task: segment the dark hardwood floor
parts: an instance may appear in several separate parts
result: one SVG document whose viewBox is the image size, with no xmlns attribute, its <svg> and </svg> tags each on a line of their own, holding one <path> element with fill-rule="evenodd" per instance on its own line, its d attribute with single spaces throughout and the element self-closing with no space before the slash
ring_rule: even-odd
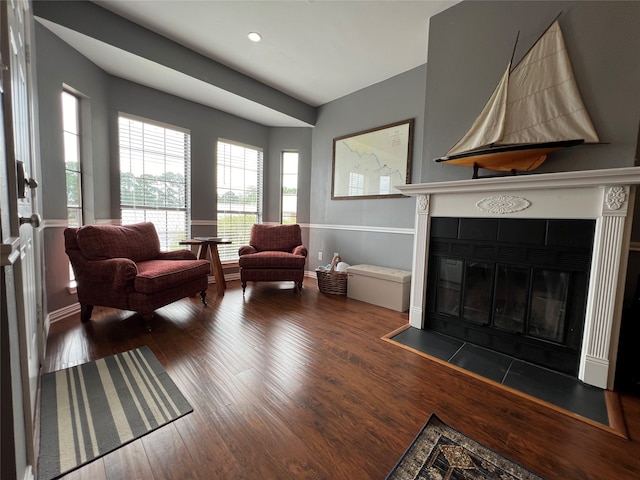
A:
<svg viewBox="0 0 640 480">
<path fill-rule="evenodd" d="M 294 292 L 292 283 L 249 284 L 244 300 L 239 282 L 229 282 L 225 296 L 217 299 L 214 285 L 209 290 L 209 306 L 204 308 L 197 297 L 181 300 L 158 311 L 149 334 L 140 318 L 131 313 L 96 307 L 90 324 L 80 324 L 79 314 L 51 325 L 43 372 L 50 372 L 147 344 L 194 407 L 195 411 L 63 477 L 69 479 L 347 479 L 351 480 L 384 479 L 433 411 L 446 423 L 548 479 L 579 479 L 628 480 L 640 478 L 640 398 L 623 394 L 621 401 L 630 441 L 380 339 L 408 322 L 408 315 L 341 297 L 320 294 L 313 279 L 306 278 L 302 296 Z"/>
</svg>

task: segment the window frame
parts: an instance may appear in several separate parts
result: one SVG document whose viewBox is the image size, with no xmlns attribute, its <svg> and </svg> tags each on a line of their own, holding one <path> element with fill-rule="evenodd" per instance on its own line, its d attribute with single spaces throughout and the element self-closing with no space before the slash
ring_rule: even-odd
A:
<svg viewBox="0 0 640 480">
<path fill-rule="evenodd" d="M 67 218 L 68 226 L 75 227 L 81 227 L 85 224 L 84 203 L 83 172 L 82 137 L 81 106 L 82 99 L 79 95 L 66 88 L 61 92 L 62 120 L 63 148 L 63 154 L 65 166 L 65 186 L 66 196 Z M 69 205 L 69 185 L 68 181 L 70 173 L 77 177 L 77 195 L 78 205 Z M 65 111 L 65 97 L 71 98 L 75 101 L 73 119 L 75 122 L 75 131 L 69 130 L 67 122 L 69 112 Z M 69 155 L 67 138 L 71 135 L 74 139 L 75 155 L 77 159 L 77 164 L 76 169 L 69 168 Z M 74 222 L 69 214 L 71 210 L 76 210 L 76 221 Z"/>
</svg>

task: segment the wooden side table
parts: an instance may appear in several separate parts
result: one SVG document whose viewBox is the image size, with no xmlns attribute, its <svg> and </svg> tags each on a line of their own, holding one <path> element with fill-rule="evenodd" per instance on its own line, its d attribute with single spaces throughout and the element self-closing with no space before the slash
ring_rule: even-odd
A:
<svg viewBox="0 0 640 480">
<path fill-rule="evenodd" d="M 214 275 L 218 296 L 223 296 L 226 288 L 226 283 L 217 247 L 220 244 L 230 244 L 233 242 L 227 239 L 215 237 L 198 237 L 178 242 L 182 245 L 198 245 L 197 259 L 207 259 L 207 251 L 209 253 L 212 271 Z"/>
</svg>

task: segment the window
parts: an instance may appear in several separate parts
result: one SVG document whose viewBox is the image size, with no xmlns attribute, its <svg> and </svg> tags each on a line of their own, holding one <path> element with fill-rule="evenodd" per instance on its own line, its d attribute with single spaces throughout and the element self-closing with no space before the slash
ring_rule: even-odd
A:
<svg viewBox="0 0 640 480">
<path fill-rule="evenodd" d="M 71 227 L 79 227 L 83 225 L 82 202 L 82 177 L 80 153 L 80 131 L 79 98 L 65 90 L 62 95 L 63 131 L 64 152 L 66 181 L 67 207 L 68 225 Z"/>
<path fill-rule="evenodd" d="M 297 197 L 298 175 L 298 152 L 283 152 L 282 157 L 282 201 L 281 224 L 293 224 L 297 223 Z"/>
<path fill-rule="evenodd" d="M 66 183 L 67 217 L 69 227 L 79 227 L 83 226 L 82 181 L 80 138 L 80 98 L 66 91 L 62 91 L 63 139 Z M 75 287 L 75 276 L 70 261 L 69 263 L 69 278 L 71 287 Z"/>
<path fill-rule="evenodd" d="M 186 130 L 131 116 L 120 114 L 119 119 L 120 178 L 120 199 L 122 223 L 126 225 L 146 221 L 153 222 L 160 238 L 161 249 L 168 250 L 179 248 L 179 241 L 190 237 L 190 133 Z"/>
<path fill-rule="evenodd" d="M 349 172 L 349 184 L 348 191 L 349 196 L 355 196 L 364 194 L 364 175 L 352 172 Z"/>
<path fill-rule="evenodd" d="M 226 140 L 219 140 L 217 146 L 217 236 L 232 240 L 232 245 L 219 245 L 219 252 L 222 261 L 233 261 L 238 259 L 238 246 L 248 243 L 251 226 L 255 223 L 262 223 L 262 188 L 263 153 L 261 149 L 236 143 Z"/>
</svg>

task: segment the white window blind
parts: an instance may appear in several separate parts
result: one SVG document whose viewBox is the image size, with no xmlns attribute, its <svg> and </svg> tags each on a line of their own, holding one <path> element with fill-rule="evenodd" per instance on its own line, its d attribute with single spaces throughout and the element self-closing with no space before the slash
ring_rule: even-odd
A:
<svg viewBox="0 0 640 480">
<path fill-rule="evenodd" d="M 147 221 L 154 223 L 160 239 L 161 249 L 166 250 L 181 248 L 178 242 L 190 237 L 190 150 L 190 133 L 186 130 L 131 116 L 120 114 L 119 120 L 120 174 L 120 200 L 122 224 L 129 224 Z"/>
<path fill-rule="evenodd" d="M 238 246 L 248 244 L 250 229 L 253 224 L 262 222 L 263 194 L 263 153 L 261 149 L 224 140 L 219 140 L 217 146 L 217 236 L 232 240 L 232 245 L 219 245 L 219 252 L 222 261 L 233 261 L 238 259 Z"/>
</svg>

